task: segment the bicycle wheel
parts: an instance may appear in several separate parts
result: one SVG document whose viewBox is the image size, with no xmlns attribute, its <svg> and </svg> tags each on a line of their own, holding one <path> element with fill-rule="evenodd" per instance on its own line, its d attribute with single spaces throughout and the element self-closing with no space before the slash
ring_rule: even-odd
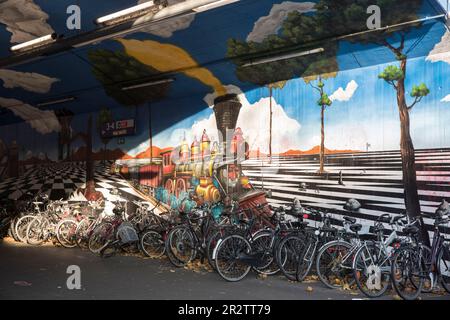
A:
<svg viewBox="0 0 450 320">
<path fill-rule="evenodd" d="M 391 266 L 391 278 L 393 286 L 399 296 L 406 300 L 414 300 L 418 298 L 422 289 L 424 281 L 423 264 L 419 250 L 415 250 L 410 247 L 405 247 L 396 251 L 394 254 Z"/>
<path fill-rule="evenodd" d="M 180 226 L 175 228 L 170 231 L 167 239 L 165 243 L 166 253 L 169 259 L 174 266 L 179 267 L 183 267 L 185 266 L 196 257 L 196 252 L 194 236 L 190 230 L 190 229 L 184 226 Z"/>
<path fill-rule="evenodd" d="M 326 244 L 318 251 L 316 262 L 316 269 L 318 277 L 323 284 L 329 288 L 334 289 L 341 287 L 345 284 L 352 285 L 354 282 L 352 265 L 354 256 L 349 254 L 353 247 L 350 243 L 343 241 L 334 241 Z"/>
<path fill-rule="evenodd" d="M 41 216 L 43 217 L 36 216 L 28 225 L 26 233 L 26 240 L 28 244 L 35 245 L 40 245 L 46 240 L 47 236 L 48 229 L 50 225 L 50 224 L 49 220 L 45 217 Z"/>
<path fill-rule="evenodd" d="M 355 258 L 353 262 L 353 272 L 356 284 L 357 284 L 358 288 L 362 293 L 371 298 L 379 297 L 384 294 L 389 287 L 391 281 L 390 276 L 391 267 L 389 259 L 386 252 L 375 243 L 364 243 L 358 250 L 355 255 Z"/>
<path fill-rule="evenodd" d="M 449 293 L 450 293 L 450 250 L 447 244 L 443 244 L 440 249 L 437 258 L 437 271 L 440 278 L 440 281 L 445 290 Z"/>
<path fill-rule="evenodd" d="M 292 234 L 282 239 L 278 246 L 276 250 L 276 260 L 279 267 L 281 271 L 289 281 L 297 281 L 296 275 L 298 259 L 299 259 L 299 253 L 302 252 L 305 243 L 303 235 L 296 234 Z"/>
<path fill-rule="evenodd" d="M 254 268 L 255 271 L 261 274 L 268 275 L 273 275 L 279 272 L 280 268 L 278 266 L 274 255 L 273 242 L 275 241 L 274 234 L 270 231 L 263 230 L 258 232 L 253 236 L 251 244 L 252 248 L 252 253 L 259 257 L 260 261 L 260 265 Z"/>
<path fill-rule="evenodd" d="M 75 220 L 71 219 L 66 219 L 59 222 L 56 228 L 56 237 L 58 241 L 63 247 L 68 248 L 72 248 L 76 246 L 77 246 L 75 239 L 75 234 L 77 227 L 77 223 Z"/>
<path fill-rule="evenodd" d="M 234 282 L 239 281 L 247 275 L 251 269 L 251 266 L 244 262 L 242 258 L 250 254 L 252 249 L 251 244 L 242 236 L 236 234 L 234 235 L 229 235 L 220 241 L 215 251 L 215 260 L 217 271 L 221 277 L 227 281 Z"/>
<path fill-rule="evenodd" d="M 88 234 L 90 223 L 89 219 L 85 218 L 79 222 L 76 229 L 75 234 L 75 239 L 76 245 L 82 249 L 88 249 L 88 244 L 89 236 Z"/>
<path fill-rule="evenodd" d="M 100 254 L 101 250 L 106 247 L 109 243 L 113 241 L 115 237 L 115 231 L 112 223 L 108 222 L 103 222 L 96 227 L 89 238 L 88 243 L 88 247 L 91 252 L 95 254 Z"/>
<path fill-rule="evenodd" d="M 162 257 L 165 253 L 165 243 L 163 238 L 161 234 L 155 230 L 145 230 L 140 237 L 140 248 L 143 254 L 148 257 L 154 258 L 158 258 Z"/>
<path fill-rule="evenodd" d="M 20 242 L 24 242 L 25 243 L 27 242 L 26 237 L 26 233 L 28 225 L 36 216 L 34 215 L 25 215 L 18 219 L 15 225 L 15 233 Z"/>
<path fill-rule="evenodd" d="M 432 281 L 430 277 L 431 270 L 432 254 L 431 250 L 428 246 L 422 245 L 420 245 L 422 250 L 421 254 L 422 258 L 423 280 L 423 284 L 421 292 L 424 293 L 429 293 L 433 292 Z M 414 278 L 413 281 L 413 285 L 417 286 L 414 282 Z"/>
<path fill-rule="evenodd" d="M 209 265 L 215 270 L 216 270 L 216 266 L 214 257 L 213 256 L 214 250 L 216 247 L 220 239 L 224 237 L 226 233 L 225 229 L 219 229 L 211 235 L 207 241 L 207 245 L 206 252 Z"/>
<path fill-rule="evenodd" d="M 16 229 L 16 225 L 19 218 L 15 217 L 11 222 L 10 228 L 9 229 L 10 235 L 16 242 L 21 240 L 17 237 Z"/>
<path fill-rule="evenodd" d="M 316 253 L 317 246 L 317 242 L 315 238 L 311 236 L 307 236 L 303 250 L 299 254 L 297 263 L 296 274 L 296 279 L 300 282 L 304 280 L 310 271 L 313 264 Z"/>
</svg>

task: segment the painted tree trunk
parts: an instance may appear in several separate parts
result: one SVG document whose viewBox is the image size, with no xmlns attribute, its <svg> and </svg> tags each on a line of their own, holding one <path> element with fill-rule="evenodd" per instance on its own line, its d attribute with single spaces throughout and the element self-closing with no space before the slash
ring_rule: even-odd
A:
<svg viewBox="0 0 450 320">
<path fill-rule="evenodd" d="M 325 138 L 324 121 L 324 117 L 325 107 L 323 104 L 321 107 L 321 136 L 320 155 L 320 164 L 319 173 L 323 173 L 324 171 L 324 167 L 325 147 Z"/>
<path fill-rule="evenodd" d="M 86 190 L 85 197 L 88 199 L 94 197 L 95 190 L 94 173 L 94 167 L 92 151 L 92 116 L 89 116 L 88 122 L 88 126 L 86 134 Z"/>
<path fill-rule="evenodd" d="M 106 164 L 107 159 L 108 161 L 107 156 L 107 143 L 104 143 L 104 152 L 103 163 Z"/>
<path fill-rule="evenodd" d="M 58 161 L 63 161 L 64 145 L 62 137 L 62 133 L 60 131 L 58 134 Z"/>
<path fill-rule="evenodd" d="M 67 151 L 66 158 L 67 160 L 71 160 L 71 143 L 72 142 L 68 141 L 67 146 Z"/>
<path fill-rule="evenodd" d="M 270 109 L 269 126 L 269 160 L 271 163 L 272 159 L 272 135 L 273 119 L 272 100 L 272 87 L 269 87 L 269 94 L 270 100 L 269 105 Z"/>
<path fill-rule="evenodd" d="M 399 113 L 401 134 L 400 145 L 402 163 L 402 167 L 404 190 L 404 198 L 406 210 L 409 217 L 420 217 L 423 226 L 423 220 L 421 216 L 421 211 L 419 199 L 415 163 L 415 151 L 410 132 L 410 123 L 409 110 L 406 103 L 405 92 L 405 81 L 404 78 L 397 82 L 397 100 Z M 429 246 L 429 237 L 425 228 L 422 228 L 422 238 Z M 406 58 L 401 60 L 401 69 L 406 76 L 407 59 Z"/>
</svg>

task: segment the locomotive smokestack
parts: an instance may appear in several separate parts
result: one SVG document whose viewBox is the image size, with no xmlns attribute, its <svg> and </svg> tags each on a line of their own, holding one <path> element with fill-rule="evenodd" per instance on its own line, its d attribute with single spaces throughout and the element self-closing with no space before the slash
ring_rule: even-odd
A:
<svg viewBox="0 0 450 320">
<path fill-rule="evenodd" d="M 214 101 L 214 110 L 216 119 L 217 127 L 218 131 L 221 133 L 220 137 L 223 148 L 224 159 L 225 158 L 228 150 L 228 146 L 231 139 L 232 132 L 234 132 L 239 114 L 242 105 L 239 100 L 237 94 L 228 94 L 223 96 L 217 97 Z M 230 137 L 227 137 L 227 133 L 231 129 Z"/>
</svg>

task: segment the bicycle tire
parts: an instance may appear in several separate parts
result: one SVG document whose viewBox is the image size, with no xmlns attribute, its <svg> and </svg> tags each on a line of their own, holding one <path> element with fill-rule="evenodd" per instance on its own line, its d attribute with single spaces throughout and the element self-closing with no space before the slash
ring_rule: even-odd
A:
<svg viewBox="0 0 450 320">
<path fill-rule="evenodd" d="M 291 281 L 297 281 L 296 273 L 297 269 L 298 255 L 304 245 L 304 236 L 299 234 L 291 234 L 282 239 L 279 244 L 276 250 L 276 260 L 280 270 L 287 279 Z"/>
<path fill-rule="evenodd" d="M 187 227 L 183 226 L 179 226 L 172 229 L 169 233 L 165 243 L 166 250 L 166 254 L 173 265 L 177 267 L 183 267 L 193 260 L 194 260 L 197 254 L 197 251 L 195 247 L 195 238 L 191 231 Z M 180 233 L 180 239 L 174 238 L 175 236 L 179 237 L 177 233 Z M 190 249 L 191 249 L 190 253 L 185 251 Z M 181 238 L 183 240 L 180 243 Z"/>
<path fill-rule="evenodd" d="M 56 238 L 57 240 L 63 247 L 68 248 L 73 248 L 77 246 L 75 239 L 75 235 L 76 229 L 78 225 L 76 221 L 72 219 L 64 219 L 59 222 L 56 227 Z M 62 233 L 62 229 L 64 225 L 66 225 L 67 224 L 72 224 L 71 230 L 72 228 L 72 232 L 66 235 Z"/>
<path fill-rule="evenodd" d="M 96 226 L 90 236 L 88 242 L 88 248 L 92 253 L 96 254 L 100 254 L 100 251 L 110 242 L 115 238 L 115 231 L 111 222 L 103 222 Z"/>
<path fill-rule="evenodd" d="M 75 241 L 77 246 L 82 249 L 88 249 L 88 238 L 89 238 L 87 233 L 89 229 L 90 223 L 89 224 L 89 219 L 85 218 L 78 223 L 77 228 L 75 232 Z"/>
<path fill-rule="evenodd" d="M 28 224 L 26 234 L 26 240 L 28 244 L 33 245 L 40 245 L 46 241 L 47 235 L 44 234 L 45 230 L 45 229 L 50 223 L 46 217 L 41 216 L 37 216 Z"/>
<path fill-rule="evenodd" d="M 310 236 L 306 238 L 306 242 L 304 246 L 302 251 L 299 253 L 296 271 L 296 277 L 297 281 L 302 282 L 306 277 L 309 273 L 314 262 L 317 250 L 317 246 L 316 239 Z"/>
<path fill-rule="evenodd" d="M 15 232 L 20 242 L 26 243 L 27 242 L 26 237 L 26 232 L 29 222 L 35 218 L 37 216 L 33 215 L 25 215 L 21 217 L 20 217 L 16 223 L 14 229 L 15 227 Z"/>
<path fill-rule="evenodd" d="M 264 257 L 263 265 L 256 267 L 252 267 L 257 273 L 265 275 L 273 275 L 279 272 L 280 269 L 276 262 L 276 256 L 275 258 L 276 251 L 272 248 L 267 248 L 270 244 L 274 236 L 273 231 L 261 230 L 253 234 L 251 243 L 252 247 L 252 252 L 255 253 L 261 250 Z M 260 240 L 266 238 L 266 240 Z M 255 248 L 257 246 L 260 248 Z"/>
<path fill-rule="evenodd" d="M 215 256 L 215 261 L 218 274 L 225 280 L 229 282 L 236 282 L 241 280 L 251 271 L 251 266 L 243 262 L 239 262 L 239 256 L 242 254 L 250 254 L 252 249 L 250 242 L 242 236 L 237 234 L 233 234 L 225 237 L 217 246 Z M 233 270 L 237 270 L 237 274 L 233 275 L 228 271 Z M 233 268 L 231 268 L 237 266 L 241 267 L 240 270 Z"/>
<path fill-rule="evenodd" d="M 424 283 L 423 272 L 423 261 L 420 256 L 420 251 L 414 249 L 410 247 L 399 248 L 394 254 L 391 265 L 391 281 L 394 288 L 398 295 L 405 300 L 416 300 L 420 294 Z M 413 280 L 410 277 L 418 277 Z M 412 291 L 414 287 L 416 291 Z"/>
<path fill-rule="evenodd" d="M 380 285 L 382 280 L 387 283 L 379 290 L 374 293 L 363 283 L 362 276 L 364 276 L 370 271 L 373 276 L 373 269 L 378 265 L 375 263 L 371 263 L 372 270 L 367 270 L 363 264 L 358 260 L 364 259 L 363 255 L 366 254 L 372 256 L 371 259 L 376 258 L 378 262 L 380 258 L 374 257 L 373 258 L 372 253 L 376 253 L 375 251 L 371 252 L 365 249 L 373 250 L 374 249 L 379 251 L 377 252 L 381 252 L 381 250 L 377 244 L 371 242 L 365 244 L 361 246 L 355 254 L 355 258 L 353 262 L 353 270 L 355 281 L 359 290 L 365 295 L 370 298 L 374 298 L 382 296 L 388 289 L 390 285 L 391 280 L 390 273 L 390 263 L 388 266 L 384 266 L 385 268 L 389 267 L 389 274 L 384 276 L 383 279 L 380 279 Z M 366 283 L 374 278 L 370 277 L 366 282 Z M 382 276 L 381 269 L 380 271 L 380 277 Z M 385 261 L 389 263 L 389 258 Z"/>
<path fill-rule="evenodd" d="M 437 265 L 438 275 L 440 279 L 440 282 L 447 293 L 450 293 L 450 252 L 449 247 L 445 244 L 443 245 L 442 245 L 439 251 L 437 258 Z"/>
<path fill-rule="evenodd" d="M 327 243 L 320 248 L 317 254 L 316 263 L 316 272 L 321 282 L 327 287 L 331 289 L 336 289 L 341 287 L 345 284 L 351 286 L 354 282 L 352 264 L 354 259 L 349 259 L 347 269 L 343 265 L 342 267 L 338 257 L 344 256 L 354 247 L 349 242 L 337 240 L 338 241 L 332 241 Z M 334 260 L 329 262 L 326 258 L 326 255 L 330 255 L 335 253 Z M 330 268 L 334 278 L 328 275 Z M 345 249 L 343 253 L 341 249 Z"/>
<path fill-rule="evenodd" d="M 157 231 L 152 229 L 148 229 L 143 232 L 140 236 L 139 243 L 140 247 L 139 247 L 141 251 L 145 256 L 153 258 L 160 258 L 165 255 L 166 250 L 165 246 L 165 242 L 161 234 Z M 151 249 L 155 249 L 156 250 L 149 251 L 147 244 L 149 244 Z"/>
</svg>

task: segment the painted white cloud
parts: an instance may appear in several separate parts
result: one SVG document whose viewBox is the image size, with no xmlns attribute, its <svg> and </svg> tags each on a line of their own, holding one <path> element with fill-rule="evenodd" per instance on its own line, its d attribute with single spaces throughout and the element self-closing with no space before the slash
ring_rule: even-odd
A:
<svg viewBox="0 0 450 320">
<path fill-rule="evenodd" d="M 140 32 L 145 32 L 165 38 L 170 38 L 174 32 L 188 28 L 195 19 L 195 14 L 190 15 L 171 18 L 166 21 L 150 26 L 140 29 Z M 184 1 L 186 0 L 168 0 L 168 5 L 170 6 Z M 140 18 L 135 21 L 135 24 L 141 23 L 141 22 L 150 17 L 146 16 Z M 139 0 L 138 3 L 139 4 L 149 1 L 147 0 Z"/>
<path fill-rule="evenodd" d="M 4 98 L 0 97 L 0 107 L 6 108 L 12 111 L 15 115 L 19 117 L 28 123 L 31 127 L 37 131 L 42 134 L 47 134 L 52 132 L 56 132 L 60 131 L 60 125 L 58 120 L 54 112 L 47 110 L 41 110 L 28 104 L 16 99 L 12 99 Z"/>
<path fill-rule="evenodd" d="M 450 64 L 450 31 L 447 30 L 446 32 L 441 39 L 441 41 L 435 45 L 435 46 L 426 59 L 428 61 L 435 62 L 439 62 L 441 61 Z"/>
<path fill-rule="evenodd" d="M 13 71 L 15 70 L 0 69 L 0 78 L 3 82 L 3 86 L 6 88 L 13 88 L 20 87 L 28 91 L 39 93 L 45 93 L 49 92 L 54 82 L 61 81 L 57 78 L 53 78 L 37 73 L 32 73 Z"/>
<path fill-rule="evenodd" d="M 330 97 L 330 100 L 335 101 L 348 101 L 352 98 L 358 87 L 358 84 L 353 80 L 347 84 L 345 90 L 341 87 L 334 92 Z"/>
<path fill-rule="evenodd" d="M 302 2 L 302 3 L 287 1 L 285 1 L 280 4 L 275 4 L 272 8 L 268 16 L 264 16 L 257 20 L 251 33 L 247 36 L 247 41 L 261 42 L 269 35 L 278 33 L 279 29 L 280 29 L 282 24 L 287 17 L 289 12 L 296 11 L 303 13 L 311 12 L 315 11 L 315 3 L 311 2 Z"/>
<path fill-rule="evenodd" d="M 369 142 L 370 146 L 369 150 L 398 150 L 400 138 L 400 127 L 397 119 L 385 120 L 378 125 L 374 127 L 372 118 L 367 120 L 363 120 L 357 123 L 348 123 L 344 125 L 341 123 L 334 124 L 330 122 L 325 125 L 325 147 L 330 150 L 354 150 L 365 151 Z M 314 147 L 320 145 L 320 125 L 318 125 L 316 133 L 310 137 L 301 141 L 299 149 L 304 150 L 309 150 Z"/>
<path fill-rule="evenodd" d="M 268 153 L 269 133 L 269 118 L 270 98 L 263 98 L 253 104 L 249 102 L 242 91 L 237 87 L 233 85 L 225 86 L 228 93 L 233 93 L 237 94 L 242 105 L 236 126 L 241 128 L 245 138 L 249 144 L 250 150 L 255 150 L 259 149 L 261 153 Z M 285 112 L 282 106 L 278 104 L 276 100 L 272 97 L 273 123 L 272 146 L 272 152 L 277 153 L 292 149 L 298 146 L 298 140 L 301 127 L 300 123 L 296 120 L 289 117 Z M 215 115 L 211 114 L 209 117 L 196 121 L 191 128 L 181 128 L 171 131 L 170 138 L 164 141 L 165 145 L 170 145 L 174 146 L 179 145 L 185 133 L 186 139 L 190 144 L 196 137 L 199 141 L 205 128 L 211 141 L 218 141 L 218 131 L 217 129 Z M 208 106 L 212 107 L 215 94 L 208 94 L 204 99 Z"/>
<path fill-rule="evenodd" d="M 450 102 L 450 94 L 448 95 L 441 100 L 441 102 Z"/>
<path fill-rule="evenodd" d="M 50 34 L 54 32 L 50 25 L 46 22 L 49 17 L 33 0 L 8 0 L 4 1 L 0 1 L 0 23 L 6 25 L 8 31 L 12 33 L 11 39 L 11 43 L 22 43 L 44 35 Z"/>
</svg>

